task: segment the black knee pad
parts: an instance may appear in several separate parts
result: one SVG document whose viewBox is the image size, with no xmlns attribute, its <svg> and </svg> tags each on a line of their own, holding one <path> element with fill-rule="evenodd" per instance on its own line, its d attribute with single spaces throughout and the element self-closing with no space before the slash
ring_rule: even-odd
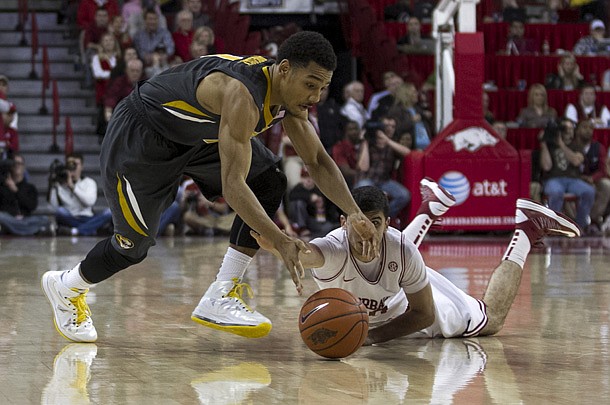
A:
<svg viewBox="0 0 610 405">
<path fill-rule="evenodd" d="M 92 283 L 97 283 L 106 279 L 118 272 L 142 261 L 146 258 L 146 253 L 138 257 L 131 257 L 123 255 L 112 245 L 113 236 L 101 241 L 92 249 L 81 263 L 81 274 L 86 280 Z"/>
<path fill-rule="evenodd" d="M 277 167 L 273 166 L 250 181 L 248 184 L 269 217 L 273 218 L 279 207 L 286 189 L 287 181 L 285 174 Z M 230 238 L 230 242 L 238 246 L 254 249 L 258 249 L 259 247 L 255 239 L 250 234 L 251 228 L 238 216 L 236 216 L 231 229 Z"/>
</svg>

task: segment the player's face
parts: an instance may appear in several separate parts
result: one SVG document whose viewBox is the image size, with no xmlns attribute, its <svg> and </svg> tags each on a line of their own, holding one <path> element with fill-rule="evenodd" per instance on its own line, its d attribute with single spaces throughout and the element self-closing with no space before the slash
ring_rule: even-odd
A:
<svg viewBox="0 0 610 405">
<path fill-rule="evenodd" d="M 372 212 L 367 212 L 363 214 L 372 222 L 375 227 L 375 233 L 374 238 L 377 242 L 377 245 L 380 246 L 384 235 L 389 225 L 390 219 L 384 215 L 383 211 L 376 211 Z M 347 234 L 351 252 L 358 260 L 365 262 L 373 260 L 362 255 L 363 249 L 363 242 L 357 233 L 353 228 L 351 224 L 348 224 L 342 216 L 342 225 L 347 227 Z"/>
<path fill-rule="evenodd" d="M 304 68 L 291 66 L 286 59 L 280 63 L 279 70 L 283 79 L 280 85 L 281 104 L 293 115 L 301 115 L 314 105 L 319 102 L 322 90 L 329 85 L 332 77 L 332 71 L 327 70 L 315 63 L 311 62 Z"/>
</svg>

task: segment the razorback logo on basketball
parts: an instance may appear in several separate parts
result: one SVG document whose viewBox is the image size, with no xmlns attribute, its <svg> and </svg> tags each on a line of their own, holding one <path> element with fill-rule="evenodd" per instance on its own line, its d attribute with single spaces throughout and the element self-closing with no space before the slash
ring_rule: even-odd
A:
<svg viewBox="0 0 610 405">
<path fill-rule="evenodd" d="M 398 264 L 394 261 L 390 261 L 388 264 L 388 269 L 392 272 L 394 272 L 398 270 Z"/>
<path fill-rule="evenodd" d="M 322 344 L 326 343 L 329 339 L 337 335 L 338 332 L 335 330 L 330 330 L 326 328 L 321 328 L 319 329 L 318 329 L 314 332 L 308 337 L 308 340 L 311 340 L 314 345 Z"/>
<path fill-rule="evenodd" d="M 117 233 L 115 237 L 119 245 L 122 249 L 130 249 L 134 247 L 134 243 L 129 239 Z"/>
<path fill-rule="evenodd" d="M 484 146 L 495 146 L 499 141 L 499 139 L 490 134 L 488 131 L 480 127 L 470 127 L 447 137 L 446 140 L 453 142 L 454 150 L 457 152 L 465 149 L 470 152 L 474 152 Z"/>
<path fill-rule="evenodd" d="M 384 314 L 388 311 L 388 307 L 384 304 L 391 296 L 387 296 L 378 301 L 376 299 L 366 298 L 360 298 L 362 302 L 369 312 L 369 316 L 374 316 L 378 313 Z"/>
</svg>

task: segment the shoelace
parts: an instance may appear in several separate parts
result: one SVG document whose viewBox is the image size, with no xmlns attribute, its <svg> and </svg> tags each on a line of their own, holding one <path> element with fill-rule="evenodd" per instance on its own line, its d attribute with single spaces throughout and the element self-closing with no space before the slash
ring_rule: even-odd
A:
<svg viewBox="0 0 610 405">
<path fill-rule="evenodd" d="M 244 290 L 247 294 L 249 298 L 253 298 L 253 292 L 249 284 L 245 283 L 240 283 L 238 278 L 233 278 L 232 280 L 234 284 L 233 288 L 225 295 L 228 297 L 234 298 L 241 302 L 248 311 L 253 312 L 251 308 L 243 301 L 242 294 Z"/>
<path fill-rule="evenodd" d="M 91 315 L 91 311 L 86 301 L 86 297 L 87 291 L 77 296 L 69 299 L 71 303 L 75 306 L 77 315 L 76 320 L 76 325 L 78 326 L 82 323 L 86 321 Z"/>
</svg>

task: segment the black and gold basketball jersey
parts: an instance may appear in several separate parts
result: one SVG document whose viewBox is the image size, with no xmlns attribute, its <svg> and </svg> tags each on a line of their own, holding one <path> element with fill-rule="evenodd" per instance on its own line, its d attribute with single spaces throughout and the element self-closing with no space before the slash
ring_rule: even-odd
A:
<svg viewBox="0 0 610 405">
<path fill-rule="evenodd" d="M 201 80 L 211 73 L 217 71 L 224 73 L 242 82 L 250 92 L 260 112 L 260 117 L 256 127 L 251 135 L 255 136 L 267 129 L 284 117 L 285 111 L 281 107 L 274 116 L 270 109 L 271 78 L 269 70 L 274 61 L 261 56 L 244 57 L 225 54 L 205 56 L 169 69 L 140 84 L 137 90 L 144 106 L 150 126 L 165 137 L 179 144 L 192 145 L 202 142 L 210 143 L 218 141 L 220 116 L 204 109 L 198 102 L 196 96 L 196 89 Z"/>
</svg>

